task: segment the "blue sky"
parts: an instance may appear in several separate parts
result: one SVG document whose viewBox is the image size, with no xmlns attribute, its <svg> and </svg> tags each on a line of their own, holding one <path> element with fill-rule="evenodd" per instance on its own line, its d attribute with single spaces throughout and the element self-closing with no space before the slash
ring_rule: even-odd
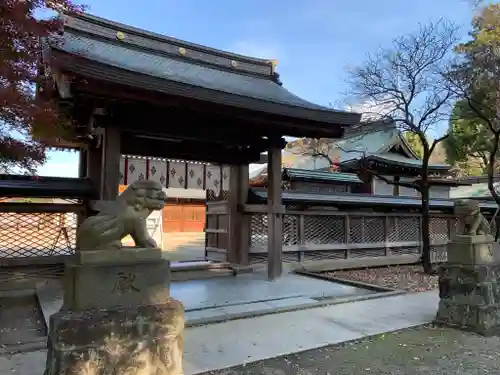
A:
<svg viewBox="0 0 500 375">
<path fill-rule="evenodd" d="M 465 37 L 470 24 L 472 13 L 471 0 L 424 0 L 412 1 L 390 0 L 362 0 L 346 1 L 324 0 L 286 0 L 276 1 L 262 0 L 240 1 L 218 0 L 205 1 L 199 0 L 150 0 L 136 1 L 88 0 L 84 3 L 90 6 L 90 13 L 117 21 L 191 42 L 252 56 L 279 60 L 277 69 L 286 88 L 308 100 L 324 105 L 340 103 L 347 88 L 345 84 L 346 68 L 361 63 L 366 54 L 381 46 L 390 44 L 393 38 L 417 28 L 418 24 L 444 17 L 462 26 L 462 32 Z M 77 176 L 78 154 L 57 152 L 48 154 L 51 160 L 38 172 L 43 175 L 66 176 Z"/>
</svg>

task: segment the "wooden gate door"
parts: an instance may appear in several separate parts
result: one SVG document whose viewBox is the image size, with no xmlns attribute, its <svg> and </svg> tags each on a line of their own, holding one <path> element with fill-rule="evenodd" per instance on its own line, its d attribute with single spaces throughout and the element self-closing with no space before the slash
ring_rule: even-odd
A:
<svg viewBox="0 0 500 375">
<path fill-rule="evenodd" d="M 163 209 L 163 232 L 182 232 L 183 224 L 183 207 L 181 204 L 173 203 L 167 203 Z"/>
<path fill-rule="evenodd" d="M 168 203 L 163 210 L 163 228 L 164 232 L 203 232 L 205 225 L 205 205 L 201 203 L 200 204 L 186 203 Z"/>
</svg>

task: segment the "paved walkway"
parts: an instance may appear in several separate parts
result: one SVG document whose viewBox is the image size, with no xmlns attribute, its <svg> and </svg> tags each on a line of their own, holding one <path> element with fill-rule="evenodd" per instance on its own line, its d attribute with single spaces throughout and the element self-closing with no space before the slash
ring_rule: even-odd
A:
<svg viewBox="0 0 500 375">
<path fill-rule="evenodd" d="M 185 375 L 189 375 L 287 354 L 356 339 L 371 335 L 387 332 L 427 323 L 433 320 L 437 310 L 438 296 L 436 291 L 432 291 L 363 301 L 264 316 L 186 329 L 185 336 Z M 42 375 L 45 364 L 45 351 L 40 351 L 15 355 L 11 357 L 0 357 L 0 374 Z"/>
<path fill-rule="evenodd" d="M 286 273 L 274 282 L 267 281 L 267 275 L 257 272 L 245 275 L 199 280 L 177 281 L 171 283 L 170 288 L 171 296 L 183 302 L 185 309 L 185 319 L 187 325 L 197 325 L 206 321 L 215 322 L 226 321 L 235 317 L 263 315 L 278 311 L 289 311 L 315 306 L 323 306 L 341 298 L 363 297 L 376 296 L 373 291 L 334 282 L 322 280 L 291 273 Z M 63 303 L 63 287 L 61 283 L 56 281 L 37 284 L 37 293 L 47 327 L 51 315 L 59 311 Z"/>
</svg>

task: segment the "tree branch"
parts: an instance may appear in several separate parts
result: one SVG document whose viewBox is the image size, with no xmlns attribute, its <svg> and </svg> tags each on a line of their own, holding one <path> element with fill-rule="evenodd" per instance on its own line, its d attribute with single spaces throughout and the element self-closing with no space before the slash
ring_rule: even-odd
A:
<svg viewBox="0 0 500 375">
<path fill-rule="evenodd" d="M 390 180 L 384 176 L 381 175 L 375 172 L 371 171 L 367 169 L 362 169 L 365 171 L 383 181 L 387 184 L 391 185 L 404 187 L 412 189 L 414 189 L 420 192 L 421 188 L 421 185 L 417 183 L 413 182 L 398 181 Z"/>
<path fill-rule="evenodd" d="M 449 137 L 450 135 L 451 134 L 447 133 L 441 137 L 434 139 L 432 143 L 429 152 L 431 156 L 434 150 L 437 144 L 443 141 Z"/>
</svg>

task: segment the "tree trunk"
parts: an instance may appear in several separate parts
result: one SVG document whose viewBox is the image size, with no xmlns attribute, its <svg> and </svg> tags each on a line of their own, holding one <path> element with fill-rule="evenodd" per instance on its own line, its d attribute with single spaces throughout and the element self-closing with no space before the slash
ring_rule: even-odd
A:
<svg viewBox="0 0 500 375">
<path fill-rule="evenodd" d="M 422 203 L 421 218 L 422 216 L 421 225 L 422 225 L 421 229 L 422 251 L 420 260 L 423 268 L 424 273 L 429 274 L 433 274 L 433 269 L 431 259 L 431 252 L 430 229 L 430 207 L 429 188 L 428 181 L 424 182 L 424 178 L 422 178 L 421 197 Z"/>
<path fill-rule="evenodd" d="M 494 180 L 495 170 L 496 158 L 498 150 L 500 138 L 500 132 L 494 133 L 493 148 L 490 153 L 488 162 L 487 167 L 488 184 L 488 188 L 493 198 L 500 208 L 500 197 L 496 190 L 495 191 Z"/>
<path fill-rule="evenodd" d="M 420 260 L 425 274 L 433 274 L 433 269 L 431 259 L 431 248 L 430 225 L 430 191 L 428 175 L 428 167 L 431 151 L 428 147 L 424 147 L 422 166 L 421 185 L 420 189 L 422 206 L 421 213 L 421 231 L 422 251 Z"/>
</svg>

